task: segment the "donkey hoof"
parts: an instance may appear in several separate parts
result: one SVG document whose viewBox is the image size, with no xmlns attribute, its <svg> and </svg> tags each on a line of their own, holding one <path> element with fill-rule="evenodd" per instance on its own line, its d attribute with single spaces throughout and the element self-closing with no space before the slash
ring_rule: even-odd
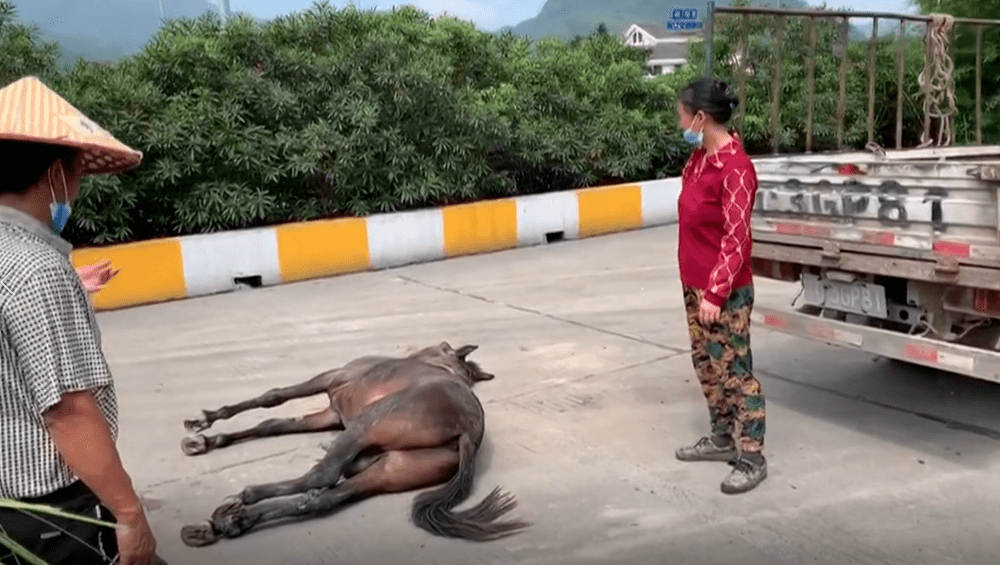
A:
<svg viewBox="0 0 1000 565">
<path fill-rule="evenodd" d="M 211 427 L 212 423 L 209 419 L 206 412 L 205 414 L 203 410 L 203 418 L 184 420 L 184 426 L 190 433 L 195 433 L 203 431 Z"/>
<path fill-rule="evenodd" d="M 243 534 L 247 526 L 245 517 L 243 515 L 244 506 L 241 500 L 236 497 L 230 497 L 218 508 L 213 513 L 211 519 L 211 524 L 214 531 L 223 536 L 230 538 L 234 538 Z"/>
<path fill-rule="evenodd" d="M 244 503 L 241 496 L 230 496 L 223 500 L 223 504 L 218 507 L 213 513 L 211 519 L 212 523 L 216 525 L 223 521 L 231 519 L 238 515 L 244 509 Z"/>
<path fill-rule="evenodd" d="M 181 538 L 184 544 L 190 547 L 203 547 L 215 543 L 219 538 L 218 534 L 210 523 L 198 525 L 191 525 L 182 527 L 181 534 Z"/>
<path fill-rule="evenodd" d="M 208 439 L 203 435 L 199 434 L 196 436 L 182 439 L 182 450 L 186 455 L 193 456 L 207 453 L 209 450 Z"/>
</svg>

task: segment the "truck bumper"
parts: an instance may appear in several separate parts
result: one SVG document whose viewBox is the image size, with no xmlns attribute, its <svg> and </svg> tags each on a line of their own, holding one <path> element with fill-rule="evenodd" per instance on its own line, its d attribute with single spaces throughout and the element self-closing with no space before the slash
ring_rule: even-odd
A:
<svg viewBox="0 0 1000 565">
<path fill-rule="evenodd" d="M 751 321 L 755 326 L 828 344 L 870 353 L 980 379 L 1000 383 L 1000 353 L 891 331 L 822 318 L 808 314 L 755 306 Z"/>
</svg>

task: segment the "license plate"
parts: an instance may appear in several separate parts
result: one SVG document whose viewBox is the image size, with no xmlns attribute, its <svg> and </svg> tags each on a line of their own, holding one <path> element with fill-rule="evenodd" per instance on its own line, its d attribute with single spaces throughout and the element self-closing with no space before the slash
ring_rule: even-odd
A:
<svg viewBox="0 0 1000 565">
<path fill-rule="evenodd" d="M 882 319 L 888 318 L 888 314 L 884 287 L 875 284 L 859 282 L 849 283 L 822 279 L 815 275 L 805 273 L 802 277 L 804 289 L 804 300 L 810 304 L 839 311 L 870 316 Z"/>
</svg>

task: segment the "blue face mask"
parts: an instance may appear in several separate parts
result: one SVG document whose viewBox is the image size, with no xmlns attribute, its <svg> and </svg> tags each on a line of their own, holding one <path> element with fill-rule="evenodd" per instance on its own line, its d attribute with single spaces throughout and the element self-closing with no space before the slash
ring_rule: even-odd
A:
<svg viewBox="0 0 1000 565">
<path fill-rule="evenodd" d="M 683 138 L 685 142 L 693 146 L 697 147 L 703 144 L 703 132 L 699 132 L 695 133 L 690 127 L 683 130 Z M 696 115 L 692 122 L 696 119 L 697 115 Z"/>
<path fill-rule="evenodd" d="M 49 178 L 50 189 L 53 197 L 53 201 L 50 205 L 51 227 L 56 234 L 60 234 L 66 226 L 72 210 L 69 202 L 58 202 L 54 190 L 54 185 L 52 172 L 50 168 Z M 64 189 L 64 195 L 68 201 L 68 187 L 62 167 L 60 163 L 60 173 L 62 177 Z"/>
<path fill-rule="evenodd" d="M 50 203 L 51 227 L 56 234 L 60 234 L 66 226 L 71 213 L 71 207 L 68 203 L 60 202 Z"/>
<path fill-rule="evenodd" d="M 683 138 L 685 142 L 691 145 L 696 147 L 701 145 L 703 141 L 703 133 L 701 132 L 696 133 L 691 131 L 690 129 L 685 129 L 683 133 Z"/>
</svg>

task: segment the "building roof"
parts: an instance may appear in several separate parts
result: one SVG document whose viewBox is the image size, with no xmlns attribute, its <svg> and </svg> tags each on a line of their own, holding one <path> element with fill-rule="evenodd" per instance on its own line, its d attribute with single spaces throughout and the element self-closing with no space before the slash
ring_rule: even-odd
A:
<svg viewBox="0 0 1000 565">
<path fill-rule="evenodd" d="M 704 33 L 699 30 L 668 31 L 663 25 L 657 24 L 643 23 L 633 22 L 624 27 L 620 34 L 624 37 L 627 31 L 634 26 L 642 30 L 651 36 L 657 41 L 667 40 L 671 39 L 675 40 L 679 38 L 693 39 L 700 38 Z"/>
<path fill-rule="evenodd" d="M 635 25 L 648 33 L 656 39 L 662 39 L 672 35 L 672 34 L 665 29 L 664 26 L 658 24 L 640 23 L 635 23 Z"/>
</svg>

